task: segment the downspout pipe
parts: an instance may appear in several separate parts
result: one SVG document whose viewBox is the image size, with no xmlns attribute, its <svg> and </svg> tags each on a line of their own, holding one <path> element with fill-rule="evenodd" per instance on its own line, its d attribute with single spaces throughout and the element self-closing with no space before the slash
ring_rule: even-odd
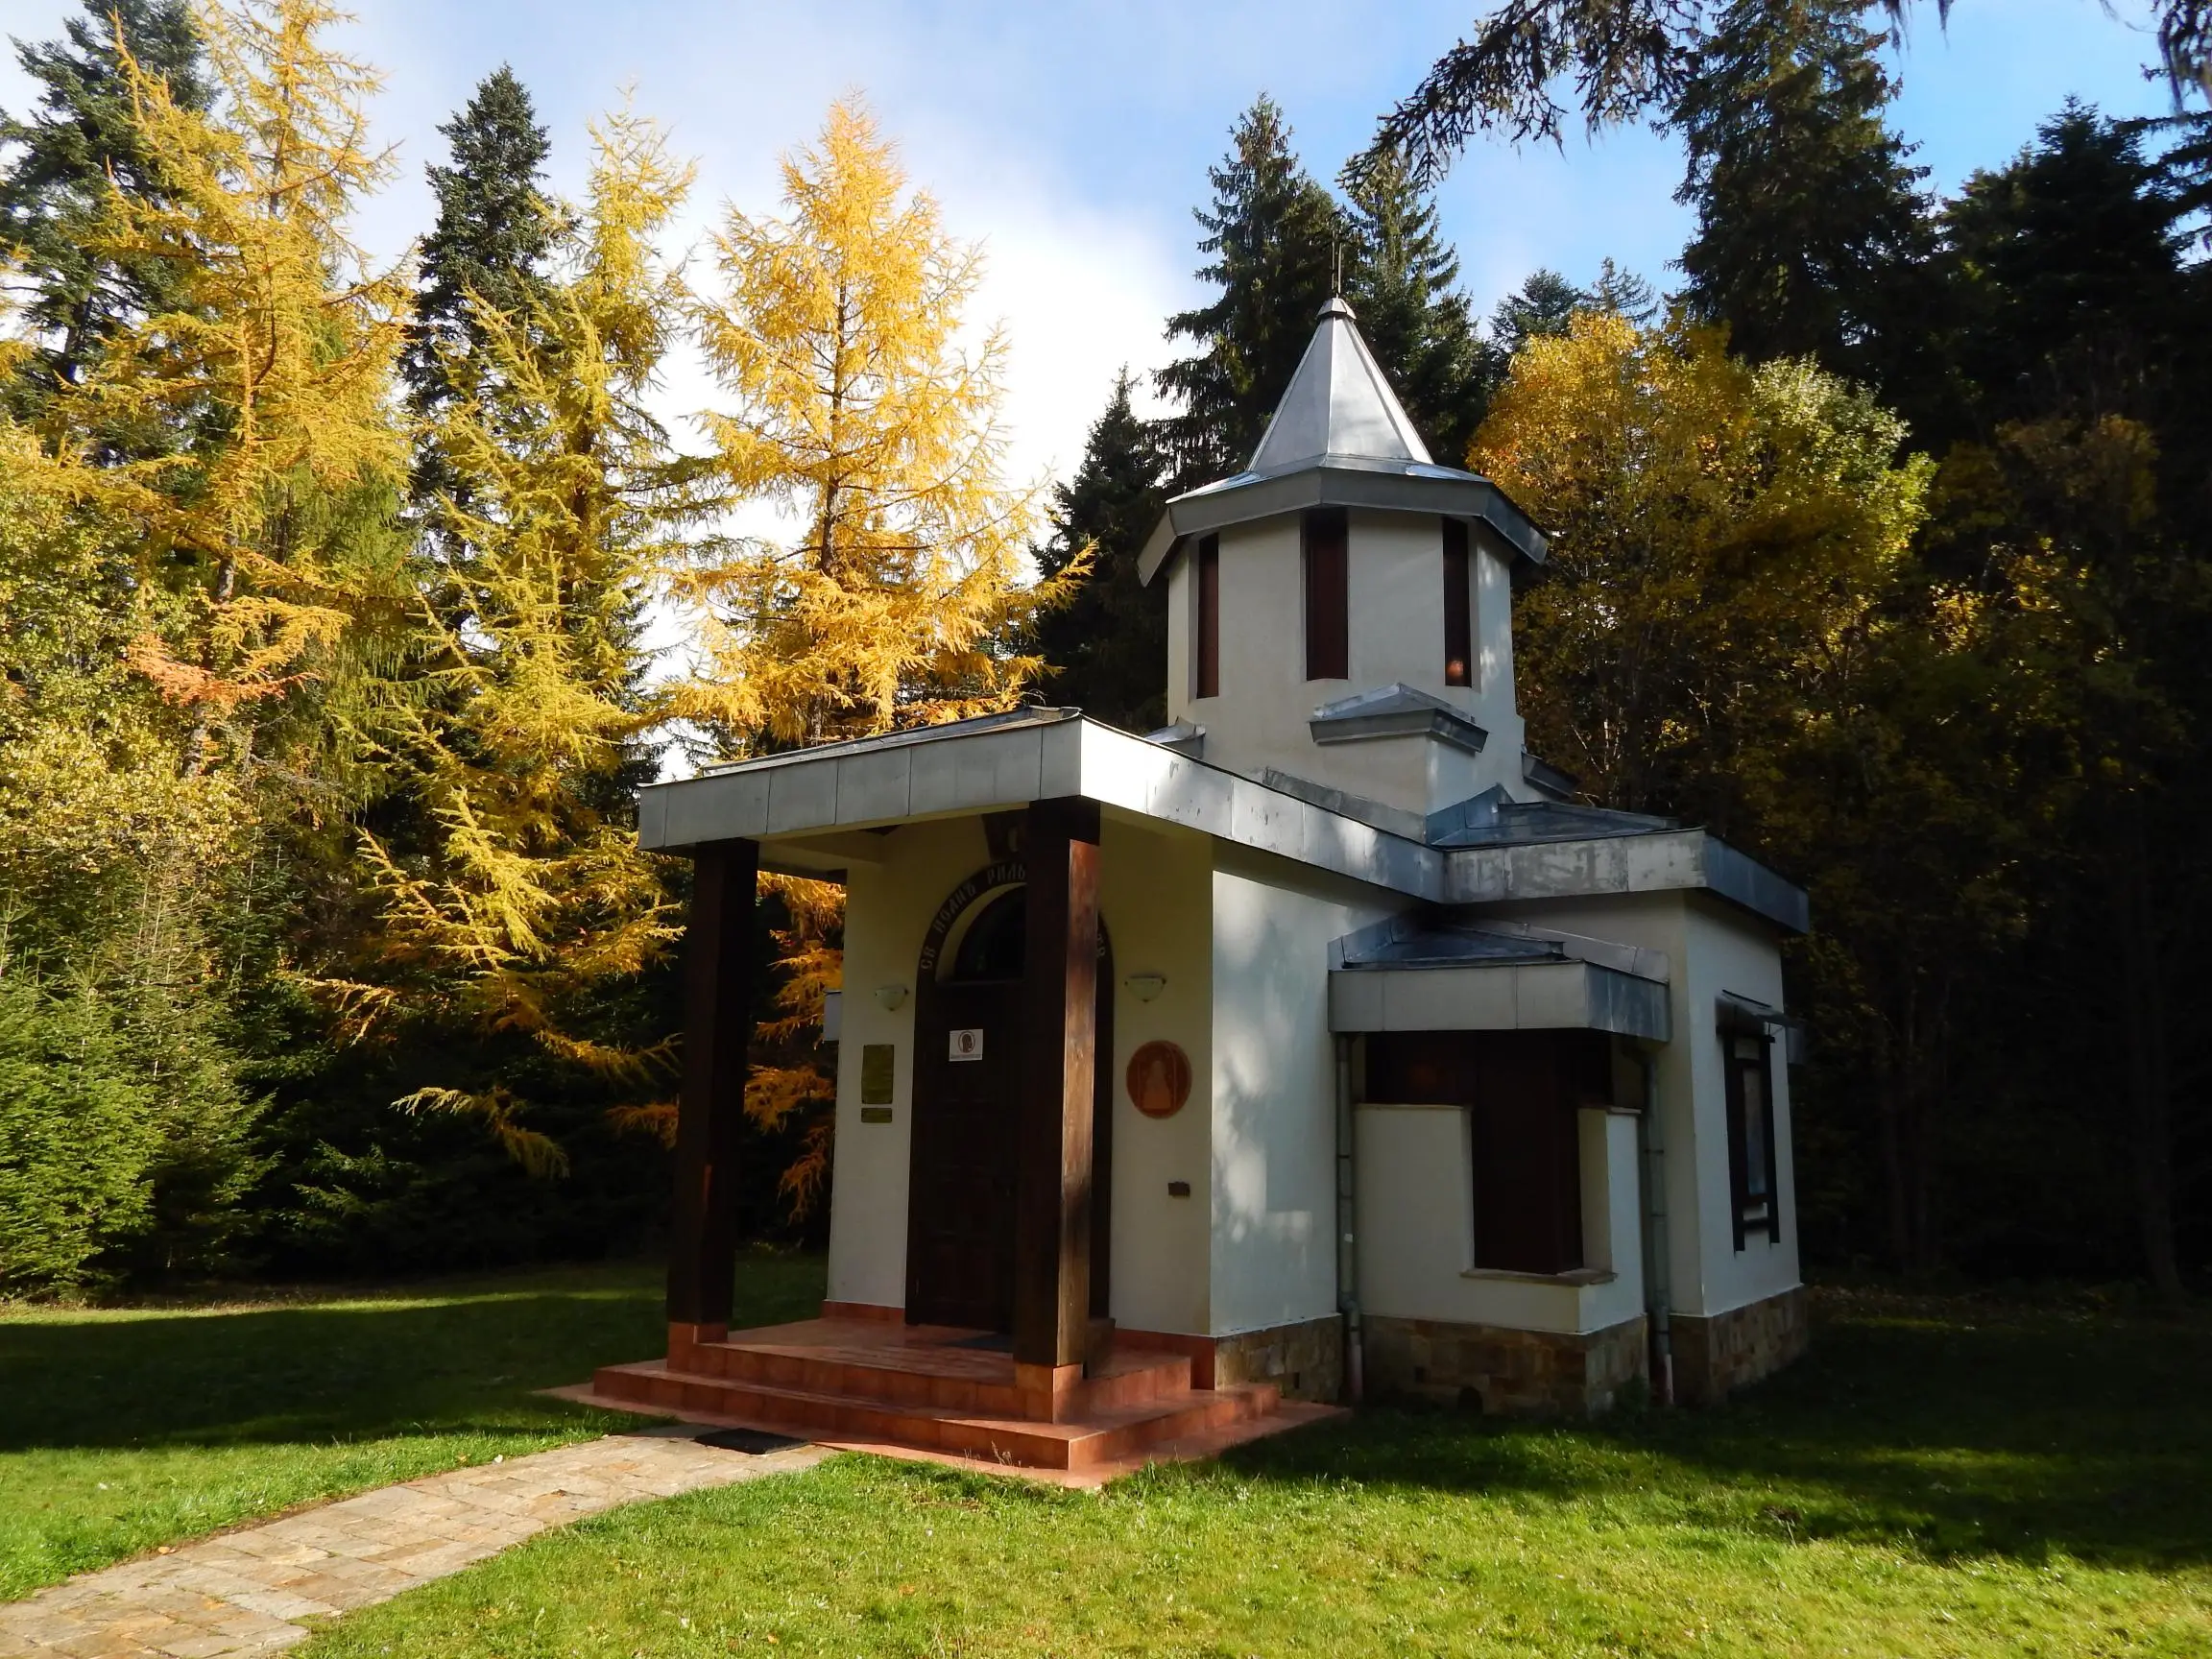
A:
<svg viewBox="0 0 2212 1659">
<path fill-rule="evenodd" d="M 1646 1241 L 1646 1300 L 1651 1351 L 1652 1395 L 1657 1404 L 1671 1407 L 1675 1401 L 1671 1327 L 1671 1256 L 1668 1222 L 1665 1143 L 1659 1079 L 1659 1055 L 1655 1047 L 1646 1046 L 1641 1053 L 1644 1086 L 1644 1106 L 1639 1124 L 1643 1155 L 1643 1201 Z"/>
<path fill-rule="evenodd" d="M 1344 1324 L 1344 1389 L 1347 1402 L 1357 1406 L 1363 1398 L 1363 1341 L 1358 1286 L 1357 1219 L 1355 1145 L 1356 1130 L 1353 1093 L 1353 1036 L 1338 1033 L 1334 1035 L 1337 1202 L 1337 1258 L 1338 1302 Z"/>
</svg>

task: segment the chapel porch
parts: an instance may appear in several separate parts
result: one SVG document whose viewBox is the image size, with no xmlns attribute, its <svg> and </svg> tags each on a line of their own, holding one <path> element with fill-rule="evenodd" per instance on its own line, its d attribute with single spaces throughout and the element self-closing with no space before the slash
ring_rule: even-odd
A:
<svg viewBox="0 0 2212 1659">
<path fill-rule="evenodd" d="M 1077 1376 L 1017 1365 L 1006 1334 L 947 1326 L 908 1325 L 896 1318 L 832 1313 L 826 1317 L 675 1342 L 667 1358 L 603 1367 L 588 1387 L 561 1391 L 581 1403 L 797 1436 L 838 1447 L 968 1465 L 1034 1470 L 1070 1483 L 1093 1484 L 1150 1462 L 1211 1456 L 1234 1445 L 1332 1414 L 1333 1407 L 1283 1401 L 1269 1382 L 1196 1388 L 1190 1355 L 1143 1348 L 1118 1338 Z"/>
</svg>

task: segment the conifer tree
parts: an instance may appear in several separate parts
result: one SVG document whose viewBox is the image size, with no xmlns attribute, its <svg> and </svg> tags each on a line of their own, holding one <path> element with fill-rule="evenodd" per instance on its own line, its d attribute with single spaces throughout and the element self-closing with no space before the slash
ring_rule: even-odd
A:
<svg viewBox="0 0 2212 1659">
<path fill-rule="evenodd" d="M 1431 453 L 1449 465 L 1459 465 L 1487 404 L 1486 366 L 1465 295 L 1457 289 L 1458 257 L 1442 239 L 1433 204 L 1394 155 L 1343 172 L 1353 255 L 1346 274 L 1346 291 L 1355 307 L 1360 329 Z"/>
<path fill-rule="evenodd" d="M 406 294 L 397 274 L 371 272 L 347 232 L 356 200 L 386 176 L 385 157 L 366 148 L 363 104 L 376 78 L 323 38 L 340 15 L 320 0 L 256 0 L 238 11 L 205 10 L 199 18 L 221 101 L 212 115 L 188 107 L 124 55 L 145 154 L 162 188 L 156 198 L 115 193 L 91 245 L 99 257 L 168 266 L 177 287 L 168 309 L 120 324 L 95 375 L 54 392 L 42 421 L 54 452 L 42 461 L 46 484 L 111 524 L 131 524 L 141 589 L 175 595 L 175 606 L 148 610 L 132 661 L 169 702 L 195 712 L 188 764 L 255 757 L 261 732 L 306 685 L 345 673 L 340 648 L 350 625 L 401 593 L 404 571 L 390 517 L 405 453 L 387 400 Z M 127 437 L 157 430 L 190 435 L 184 446 L 165 454 Z"/>
<path fill-rule="evenodd" d="M 431 421 L 484 369 L 486 329 L 478 308 L 507 319 L 530 318 L 557 226 L 543 189 L 543 167 L 550 150 L 544 130 L 536 124 L 530 95 L 506 65 L 481 81 L 466 107 L 438 130 L 449 142 L 451 162 L 424 169 L 439 204 L 436 224 L 421 245 L 416 296 L 400 368 L 410 410 L 419 420 Z M 438 532 L 437 497 L 464 489 L 464 480 L 435 444 L 426 439 L 418 446 L 411 493 L 417 509 Z"/>
<path fill-rule="evenodd" d="M 1589 305 L 1591 297 L 1555 271 L 1540 268 L 1526 279 L 1519 290 L 1498 302 L 1490 320 L 1490 338 L 1509 360 L 1533 339 L 1564 336 L 1574 314 Z"/>
<path fill-rule="evenodd" d="M 1198 248 L 1212 258 L 1196 274 L 1219 290 L 1210 303 L 1169 318 L 1166 335 L 1194 344 L 1197 351 L 1158 372 L 1158 387 L 1180 405 L 1162 432 L 1175 488 L 1188 487 L 1234 472 L 1251 456 L 1315 328 L 1320 307 L 1334 291 L 1336 263 L 1350 237 L 1341 213 L 1329 194 L 1305 172 L 1290 148 L 1291 132 L 1279 107 L 1264 95 L 1238 121 L 1227 156 L 1209 172 L 1214 202 L 1193 213 L 1206 232 Z"/>
<path fill-rule="evenodd" d="M 783 161 L 785 221 L 757 220 L 732 208 L 714 246 L 724 291 L 699 307 L 702 346 L 730 405 L 707 418 L 718 471 L 734 498 L 776 502 L 801 526 L 790 541 L 730 540 L 711 544 L 678 588 L 703 627 L 705 673 L 682 689 L 683 712 L 709 724 L 729 754 L 863 735 L 1013 707 L 1041 666 L 1010 642 L 1053 589 L 1025 587 L 1022 567 L 1034 497 L 1001 483 L 998 411 L 1005 341 L 996 329 L 964 354 L 957 332 L 980 273 L 976 253 L 945 235 L 933 198 L 908 191 L 894 151 L 859 104 L 833 105 L 816 146 Z"/>
<path fill-rule="evenodd" d="M 425 596 L 417 622 L 424 659 L 393 691 L 375 736 L 396 786 L 421 795 L 436 827 L 425 854 L 410 856 L 364 837 L 383 912 L 368 977 L 336 989 L 357 1031 L 411 1022 L 477 1035 L 467 1073 L 416 1092 L 406 1104 L 475 1114 L 534 1172 L 565 1168 L 565 1150 L 530 1122 L 525 1069 L 502 1060 L 497 1039 L 527 1041 L 547 1069 L 577 1069 L 603 1081 L 611 1099 L 653 1117 L 661 1046 L 591 1025 L 592 998 L 648 967 L 675 934 L 660 865 L 636 845 L 630 795 L 656 768 L 643 744 L 662 714 L 641 686 L 640 608 L 674 562 L 691 496 L 648 402 L 685 297 L 655 245 L 690 183 L 652 127 L 624 113 L 593 130 L 597 152 L 587 203 L 551 248 L 562 269 L 537 278 L 519 315 L 472 299 L 473 343 L 445 346 L 449 364 L 467 352 L 478 359 L 437 413 L 434 436 L 468 494 L 444 498 L 455 534 L 451 580 L 465 593 L 466 627 Z"/>
<path fill-rule="evenodd" d="M 1082 709 L 1096 718 L 1142 733 L 1166 722 L 1166 619 L 1165 586 L 1143 587 L 1139 578 L 1136 559 L 1161 513 L 1163 464 L 1150 427 L 1132 409 L 1130 375 L 1120 373 L 1106 409 L 1090 428 L 1083 459 L 1071 480 L 1055 487 L 1048 514 L 1053 535 L 1033 552 L 1040 569 L 1049 578 L 1068 570 L 1089 548 L 1092 564 L 1066 606 L 1045 612 L 1036 626 L 1037 651 L 1055 670 L 1043 682 L 1046 697 Z"/>
<path fill-rule="evenodd" d="M 1732 349 L 1755 362 L 1781 356 L 1814 356 L 1834 372 L 1884 385 L 1929 325 L 1924 286 L 1917 280 L 1934 252 L 1934 234 L 1920 192 L 1926 170 L 1909 164 L 1911 149 L 1886 127 L 1882 113 L 1896 87 L 1875 58 L 1885 36 L 1863 26 L 1860 0 L 1733 0 L 1692 60 L 1688 78 L 1667 119 L 1688 147 L 1688 170 L 1676 199 L 1695 206 L 1698 226 L 1680 261 L 1694 316 L 1729 325 Z"/>
<path fill-rule="evenodd" d="M 82 0 L 85 14 L 64 24 L 65 39 L 15 48 L 24 73 L 40 87 L 39 109 L 24 119 L 0 115 L 0 150 L 12 152 L 0 178 L 0 245 L 14 248 L 31 296 L 23 319 L 37 339 L 37 349 L 16 370 L 11 400 L 18 410 L 35 407 L 42 392 L 79 381 L 121 327 L 178 306 L 182 274 L 175 262 L 117 251 L 101 234 L 114 191 L 145 203 L 158 198 L 162 187 L 133 109 L 132 74 L 162 82 L 179 109 L 204 112 L 211 94 L 187 0 Z"/>
</svg>

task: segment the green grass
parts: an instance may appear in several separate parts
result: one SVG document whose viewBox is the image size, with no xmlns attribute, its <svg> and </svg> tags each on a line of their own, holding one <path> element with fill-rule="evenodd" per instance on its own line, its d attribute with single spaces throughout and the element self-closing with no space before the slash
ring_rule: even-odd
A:
<svg viewBox="0 0 2212 1659">
<path fill-rule="evenodd" d="M 2212 1325 L 2040 1308 L 1829 1296 L 1813 1358 L 1718 1413 L 1647 1413 L 1592 1427 L 1505 1425 L 1453 1413 L 1379 1411 L 1254 1445 L 1217 1465 L 1155 1471 L 1091 1496 L 850 1456 L 812 1471 L 602 1515 L 328 1628 L 303 1651 L 317 1659 L 393 1655 L 457 1659 L 800 1654 L 2212 1654 Z"/>
<path fill-rule="evenodd" d="M 534 1389 L 585 1380 L 597 1363 L 652 1357 L 665 1347 L 660 1268 L 633 1265 L 538 1272 L 412 1286 L 402 1290 L 285 1295 L 215 1307 L 76 1310 L 0 1306 L 0 1600 L 153 1548 L 302 1504 L 445 1469 L 585 1438 L 635 1421 L 536 1397 Z M 746 1262 L 740 1317 L 765 1322 L 805 1315 L 823 1293 L 818 1261 L 758 1257 Z"/>
</svg>

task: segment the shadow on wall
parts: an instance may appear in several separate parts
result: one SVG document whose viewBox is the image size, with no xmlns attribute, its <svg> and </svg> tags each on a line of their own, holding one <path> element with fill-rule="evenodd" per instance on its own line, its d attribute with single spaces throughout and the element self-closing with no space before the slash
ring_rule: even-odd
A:
<svg viewBox="0 0 2212 1659">
<path fill-rule="evenodd" d="M 1997 1554 L 2036 1564 L 2061 1555 L 2111 1566 L 2170 1567 L 2212 1563 L 2212 1316 L 2165 1321 L 1954 1303 L 1939 1310 L 1844 1312 L 1819 1296 L 1813 1351 L 1790 1370 L 1713 1411 L 1625 1411 L 1592 1425 L 1497 1420 L 1443 1409 L 1368 1409 L 1346 1421 L 1245 1447 L 1229 1457 L 1236 1472 L 1254 1479 L 1350 1480 L 1410 1491 L 1524 1492 L 1602 1505 L 1625 1490 L 1679 1494 L 1686 1524 L 1796 1542 L 1830 1538 L 1883 1545 L 1933 1560 Z"/>
<path fill-rule="evenodd" d="M 575 1416 L 573 1407 L 535 1397 L 535 1389 L 583 1381 L 598 1364 L 656 1357 L 666 1345 L 661 1267 L 641 1264 L 634 1268 L 543 1275 L 462 1286 L 431 1285 L 373 1299 L 202 1313 L 122 1312 L 36 1314 L 0 1320 L 0 1452 L 46 1448 L 149 1448 L 301 1442 L 476 1431 L 527 1431 Z M 824 1290 L 819 1258 L 762 1256 L 746 1260 L 738 1277 L 738 1323 L 769 1323 L 812 1316 Z"/>
</svg>

